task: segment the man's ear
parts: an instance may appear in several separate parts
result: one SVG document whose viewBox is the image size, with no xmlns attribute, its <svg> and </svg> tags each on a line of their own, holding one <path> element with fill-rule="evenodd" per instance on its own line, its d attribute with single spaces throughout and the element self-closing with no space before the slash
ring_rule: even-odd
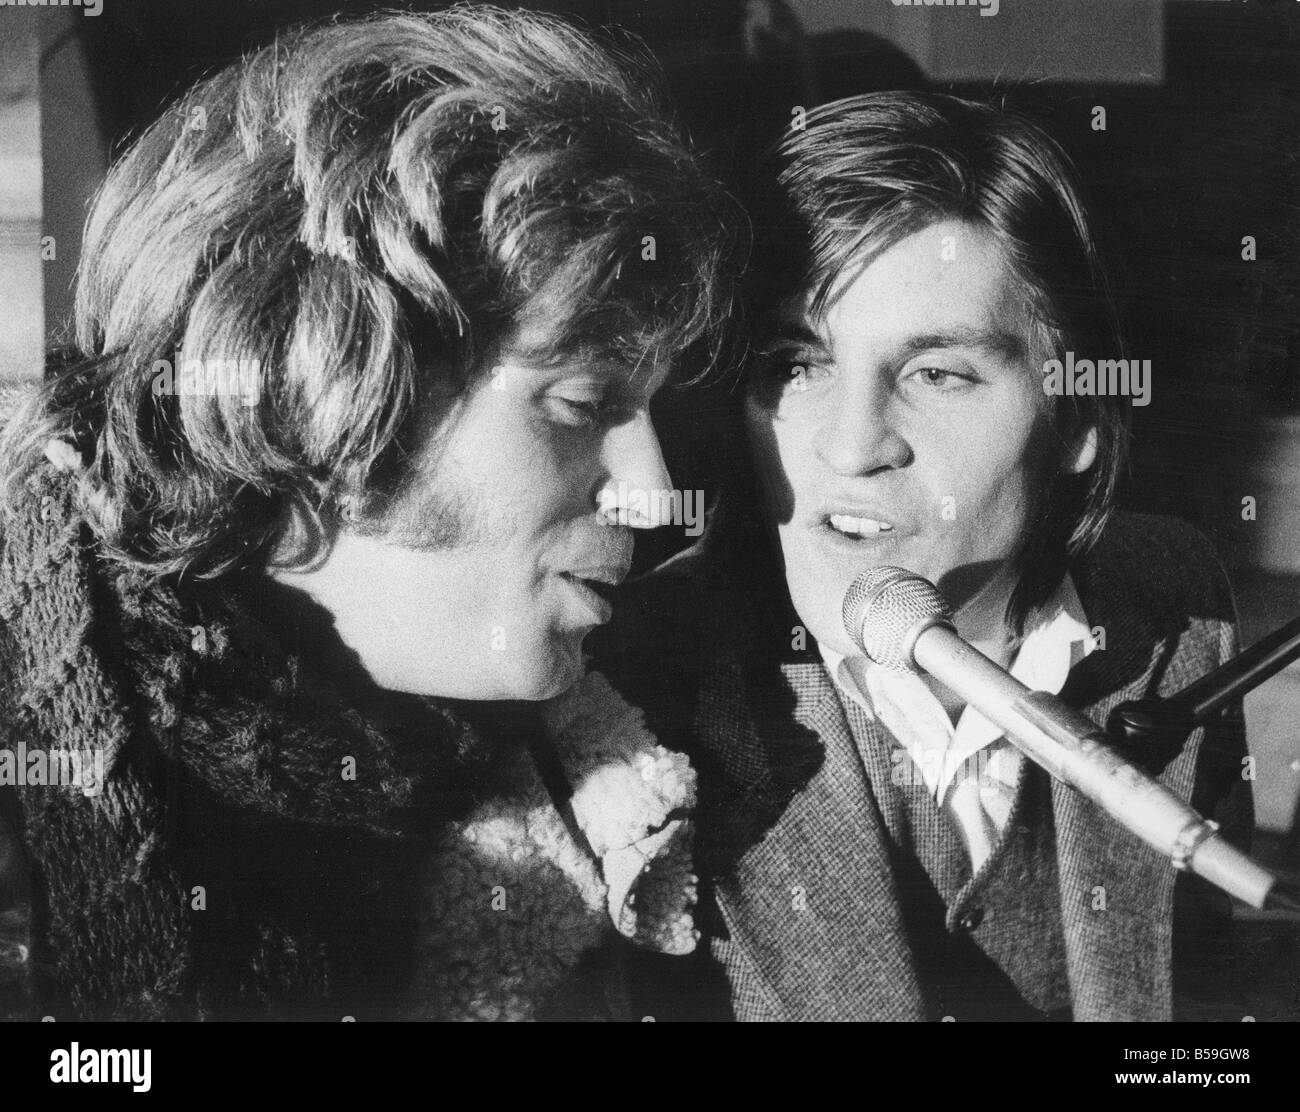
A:
<svg viewBox="0 0 1300 1112">
<path fill-rule="evenodd" d="M 1067 448 L 1062 461 L 1062 471 L 1067 474 L 1080 474 L 1088 470 L 1097 458 L 1098 432 L 1096 424 L 1090 424 L 1077 433 L 1071 445 Z"/>
<path fill-rule="evenodd" d="M 324 564 L 343 525 L 331 515 L 310 512 L 300 499 L 295 497 L 289 500 L 279 517 L 277 534 L 272 542 L 267 568 L 305 572 L 313 570 Z"/>
</svg>

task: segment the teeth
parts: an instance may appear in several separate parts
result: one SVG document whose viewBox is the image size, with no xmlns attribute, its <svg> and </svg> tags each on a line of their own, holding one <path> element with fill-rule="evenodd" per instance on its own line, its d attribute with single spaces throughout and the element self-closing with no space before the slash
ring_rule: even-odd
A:
<svg viewBox="0 0 1300 1112">
<path fill-rule="evenodd" d="M 836 514 L 830 516 L 829 521 L 832 527 L 841 533 L 856 535 L 877 535 L 883 532 L 892 531 L 893 525 L 873 519 Z"/>
</svg>

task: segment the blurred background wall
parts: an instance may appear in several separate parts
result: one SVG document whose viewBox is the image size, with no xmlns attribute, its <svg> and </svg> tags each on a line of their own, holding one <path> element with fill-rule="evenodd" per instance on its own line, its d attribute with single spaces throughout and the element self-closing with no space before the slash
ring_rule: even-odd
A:
<svg viewBox="0 0 1300 1112">
<path fill-rule="evenodd" d="M 1297 134 L 1300 5 L 1274 0 L 1003 0 L 993 18 L 972 7 L 903 6 L 884 0 L 574 0 L 534 4 L 646 42 L 662 63 L 681 116 L 724 178 L 742 192 L 751 161 L 790 119 L 791 109 L 873 89 L 925 86 L 1002 103 L 1040 119 L 1069 151 L 1085 177 L 1128 334 L 1128 356 L 1153 359 L 1153 402 L 1136 412 L 1134 464 L 1124 503 L 1131 508 L 1183 516 L 1212 536 L 1238 591 L 1246 643 L 1300 613 L 1300 139 Z M 111 156 L 186 85 L 300 20 L 382 5 L 301 0 L 103 0 L 103 14 L 88 18 L 80 8 L 0 12 L 0 376 L 39 375 L 42 345 L 64 338 L 84 209 Z M 1269 860 L 1300 867 L 1300 668 L 1291 668 L 1248 699 L 1262 852 Z M 730 403 L 724 387 L 662 405 L 667 455 L 680 485 L 709 487 L 727 450 L 714 421 Z M 641 563 L 656 561 L 683 542 L 666 529 L 638 553 Z M 41 261 L 38 236 L 52 236 L 56 254 Z M 427 9 L 445 5 L 390 2 L 381 6 Z M 1105 130 L 1094 127 L 1098 107 L 1105 109 Z"/>
<path fill-rule="evenodd" d="M 39 46 L 35 21 L 12 19 L 8 10 L 0 9 L 0 383 L 39 373 L 43 341 L 42 273 L 39 252 L 42 182 L 38 72 Z"/>
</svg>

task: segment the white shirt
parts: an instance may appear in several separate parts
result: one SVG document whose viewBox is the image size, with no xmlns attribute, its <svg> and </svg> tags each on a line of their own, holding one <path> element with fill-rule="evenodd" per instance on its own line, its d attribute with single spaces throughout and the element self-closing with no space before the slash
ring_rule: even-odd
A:
<svg viewBox="0 0 1300 1112">
<path fill-rule="evenodd" d="M 1024 757 L 1006 738 L 1001 730 L 968 704 L 954 727 L 944 707 L 921 677 L 884 668 L 863 657 L 846 658 L 821 644 L 820 651 L 827 670 L 847 696 L 890 731 L 903 748 L 891 754 L 894 783 L 913 783 L 918 775 L 938 803 L 953 818 L 970 854 L 972 873 L 979 872 L 1009 820 Z M 1072 668 L 1097 647 L 1072 579 L 1067 573 L 1045 605 L 1031 612 L 1025 624 L 1025 636 L 1007 671 L 1031 689 L 1059 694 Z"/>
</svg>

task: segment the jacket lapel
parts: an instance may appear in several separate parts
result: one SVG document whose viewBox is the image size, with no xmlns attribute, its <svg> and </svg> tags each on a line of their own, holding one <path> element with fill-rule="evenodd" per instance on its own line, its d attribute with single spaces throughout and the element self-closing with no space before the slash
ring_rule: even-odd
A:
<svg viewBox="0 0 1300 1112">
<path fill-rule="evenodd" d="M 717 904 L 733 943 L 741 947 L 792 1019 L 845 1020 L 908 1020 L 924 1018 L 923 1007 L 891 872 L 886 835 L 839 700 L 820 662 L 804 660 L 796 663 L 735 665 L 714 675 L 712 696 L 702 701 L 699 737 L 727 737 L 737 760 L 726 768 L 724 796 L 708 808 L 717 820 L 704 839 L 710 845 Z"/>
<path fill-rule="evenodd" d="M 1051 783 L 1058 858 L 1060 893 L 1069 980 L 1075 1020 L 1168 1021 L 1171 1011 L 1172 903 L 1176 875 L 1169 863 L 1079 793 L 1055 780 Z M 1155 693 L 1182 630 L 1157 629 L 1106 572 L 1104 561 L 1094 561 L 1087 572 L 1074 574 L 1090 624 L 1104 627 L 1107 649 L 1092 654 L 1074 670 L 1062 695 L 1104 728 L 1110 712 L 1121 703 Z M 1159 779 L 1184 798 L 1190 798 L 1201 731 L 1196 732 L 1177 758 L 1164 769 Z M 1150 765 L 1150 754 L 1119 748 L 1134 763 Z"/>
<path fill-rule="evenodd" d="M 754 663 L 787 638 L 795 618 L 778 576 L 760 592 L 743 575 L 729 574 L 710 584 L 712 647 L 702 657 L 722 664 L 705 682 L 694 735 L 700 741 L 701 783 L 718 787 L 703 809 L 715 812 L 703 866 L 716 880 L 717 902 L 733 941 L 743 949 L 792 1017 L 899 1019 L 923 1018 L 920 996 L 888 861 L 887 836 L 832 683 L 815 657 L 765 665 Z M 1051 787 L 1067 967 L 1076 1020 L 1164 1020 L 1171 1012 L 1171 924 L 1175 875 L 1170 865 L 1076 792 L 1054 781 Z M 1109 534 L 1071 570 L 1091 626 L 1103 626 L 1107 643 L 1073 670 L 1061 696 L 1102 725 L 1115 705 L 1158 693 L 1187 628 L 1186 615 L 1163 612 L 1152 599 L 1132 595 L 1133 570 L 1150 563 L 1150 550 L 1126 548 L 1121 534 Z M 1198 730 L 1161 774 L 1162 782 L 1185 798 L 1190 797 L 1203 730 Z M 1164 761 L 1156 753 L 1129 750 L 1128 758 L 1155 771 Z M 808 910 L 793 910 L 800 889 Z M 737 565 L 753 568 L 752 554 Z M 755 551 L 762 537 L 745 541 Z"/>
</svg>

